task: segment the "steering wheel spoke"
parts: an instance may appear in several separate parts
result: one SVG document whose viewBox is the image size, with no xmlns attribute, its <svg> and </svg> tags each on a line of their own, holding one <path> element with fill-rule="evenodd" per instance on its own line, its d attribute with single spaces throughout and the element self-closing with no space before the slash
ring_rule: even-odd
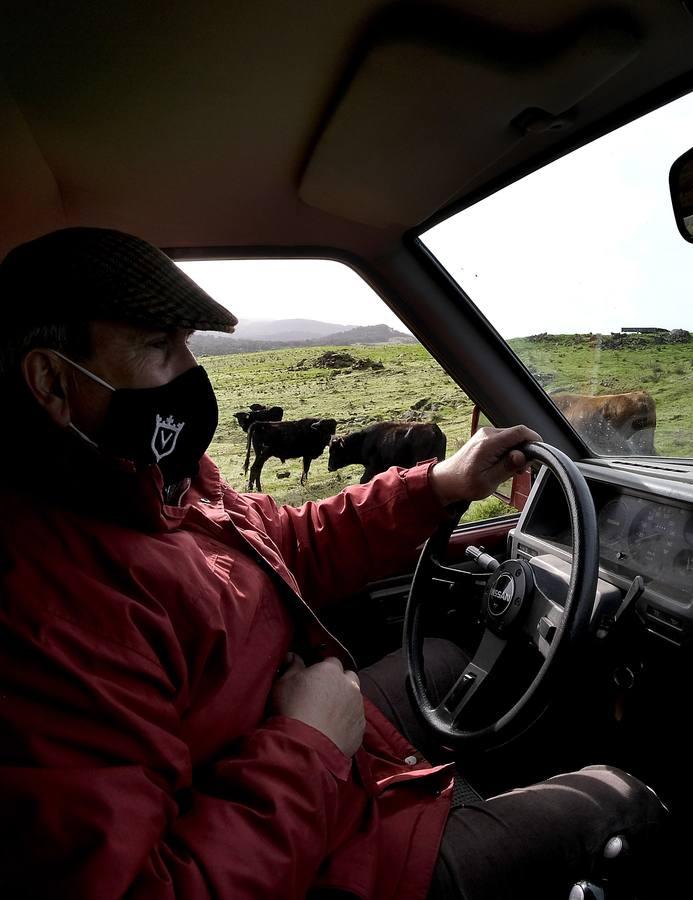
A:
<svg viewBox="0 0 693 900">
<path fill-rule="evenodd" d="M 490 573 L 476 570 L 462 569 L 440 562 L 436 553 L 432 554 L 429 560 L 429 568 L 428 577 L 432 585 L 436 584 L 444 590 L 447 589 L 454 598 L 455 602 L 462 601 L 467 607 L 471 604 L 479 603 L 485 589 Z"/>
<path fill-rule="evenodd" d="M 456 586 L 462 586 L 472 588 L 477 587 L 480 583 L 488 578 L 490 573 L 458 569 L 452 566 L 441 563 L 435 558 L 431 558 L 431 578 L 437 580 L 454 584 Z"/>
<path fill-rule="evenodd" d="M 447 719 L 451 724 L 455 724 L 470 701 L 493 668 L 507 644 L 506 640 L 498 636 L 488 629 L 485 629 L 482 639 L 473 658 L 440 703 L 435 709 L 435 713 L 443 719 Z"/>
<path fill-rule="evenodd" d="M 563 618 L 563 608 L 552 600 L 535 581 L 532 600 L 522 627 L 523 632 L 528 636 L 533 644 L 545 659 L 548 657 L 559 627 Z"/>
</svg>

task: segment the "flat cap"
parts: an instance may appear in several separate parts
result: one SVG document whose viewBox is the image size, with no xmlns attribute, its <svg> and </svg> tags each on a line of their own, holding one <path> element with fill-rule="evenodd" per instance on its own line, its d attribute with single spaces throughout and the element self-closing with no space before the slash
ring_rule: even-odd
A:
<svg viewBox="0 0 693 900">
<path fill-rule="evenodd" d="M 4 326 L 10 328 L 77 321 L 113 320 L 151 325 L 231 332 L 237 323 L 236 317 L 213 299 L 189 277 L 162 251 L 138 237 L 111 229 L 77 227 L 57 230 L 15 247 L 0 264 L 0 316 Z"/>
</svg>

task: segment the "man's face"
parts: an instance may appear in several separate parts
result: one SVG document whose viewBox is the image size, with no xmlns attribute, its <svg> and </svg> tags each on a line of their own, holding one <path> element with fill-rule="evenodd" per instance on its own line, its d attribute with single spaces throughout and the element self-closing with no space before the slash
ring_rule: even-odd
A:
<svg viewBox="0 0 693 900">
<path fill-rule="evenodd" d="M 92 351 L 88 358 L 78 362 L 115 388 L 150 388 L 164 385 L 195 366 L 196 360 L 186 343 L 193 332 L 188 329 L 151 327 L 112 322 L 95 322 L 90 325 Z M 65 363 L 69 386 L 68 395 L 72 420 L 89 433 L 99 428 L 103 421 L 110 401 L 110 391 Z"/>
</svg>

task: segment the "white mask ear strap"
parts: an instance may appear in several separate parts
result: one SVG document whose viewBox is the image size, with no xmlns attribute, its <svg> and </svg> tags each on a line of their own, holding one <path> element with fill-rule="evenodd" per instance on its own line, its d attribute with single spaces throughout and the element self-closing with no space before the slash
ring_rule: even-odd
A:
<svg viewBox="0 0 693 900">
<path fill-rule="evenodd" d="M 53 349 L 51 352 L 55 353 L 59 357 L 70 364 L 91 379 L 114 393 L 116 388 L 114 388 L 104 380 L 87 369 L 70 359 L 59 351 Z"/>
<path fill-rule="evenodd" d="M 99 445 L 78 428 L 70 421 L 67 426 L 72 430 L 81 438 L 90 445 L 98 448 Z"/>
</svg>

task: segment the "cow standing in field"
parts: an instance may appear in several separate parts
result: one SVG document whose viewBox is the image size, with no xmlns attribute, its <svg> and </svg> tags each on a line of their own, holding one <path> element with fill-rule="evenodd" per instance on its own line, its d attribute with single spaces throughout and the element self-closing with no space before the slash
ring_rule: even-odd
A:
<svg viewBox="0 0 693 900">
<path fill-rule="evenodd" d="M 654 398 L 646 391 L 635 391 L 618 394 L 591 396 L 566 393 L 551 394 L 551 399 L 592 449 L 598 452 L 608 454 L 620 453 L 632 455 L 655 455 L 654 434 L 656 423 L 656 408 Z"/>
<path fill-rule="evenodd" d="M 445 458 L 446 448 L 446 436 L 436 423 L 409 423 L 383 422 L 371 425 L 361 430 L 342 437 L 335 437 L 330 442 L 328 470 L 334 471 L 347 465 L 360 464 L 364 466 L 364 471 L 359 483 L 365 483 L 377 474 L 393 466 L 409 468 L 421 461 L 435 457 L 441 460 Z"/>
<path fill-rule="evenodd" d="M 337 424 L 335 419 L 304 418 L 296 421 L 280 422 L 255 422 L 248 428 L 247 450 L 244 468 L 244 474 L 248 471 L 250 457 L 251 443 L 256 457 L 251 465 L 248 490 L 252 492 L 254 484 L 258 492 L 262 490 L 260 478 L 263 465 L 272 455 L 282 460 L 303 457 L 303 468 L 300 485 L 306 484 L 311 461 L 321 455 L 335 432 Z"/>
<path fill-rule="evenodd" d="M 255 403 L 249 406 L 250 412 L 240 411 L 233 414 L 242 429 L 247 433 L 250 426 L 257 421 L 281 421 L 283 417 L 283 408 L 278 406 L 273 406 L 268 408 L 262 404 Z"/>
</svg>

